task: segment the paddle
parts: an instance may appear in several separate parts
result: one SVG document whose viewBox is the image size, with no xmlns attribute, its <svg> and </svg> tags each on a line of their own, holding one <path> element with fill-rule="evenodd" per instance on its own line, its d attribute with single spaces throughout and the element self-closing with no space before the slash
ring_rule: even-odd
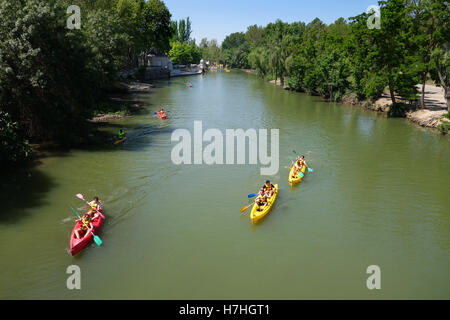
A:
<svg viewBox="0 0 450 320">
<path fill-rule="evenodd" d="M 242 213 L 246 211 L 249 207 L 253 205 L 253 203 L 250 204 L 241 208 L 240 211 Z M 248 198 L 252 198 L 258 195 L 257 193 L 251 193 L 253 194 L 249 194 L 248 197 Z"/>
<path fill-rule="evenodd" d="M 241 208 L 240 212 L 242 213 L 246 211 L 249 207 L 253 205 L 255 203 L 252 203 L 248 205 Z M 258 193 L 253 193 L 248 195 L 248 198 L 252 198 L 258 195 Z M 284 189 L 287 187 L 279 187 L 278 189 L 279 191 Z"/>
<path fill-rule="evenodd" d="M 244 212 L 250 207 L 254 205 L 254 203 L 252 203 L 248 205 L 241 208 L 240 212 L 243 213 Z"/>
<path fill-rule="evenodd" d="M 86 204 L 90 207 L 89 203 L 85 200 L 82 194 L 77 194 L 76 197 L 84 201 L 86 201 Z M 100 218 L 105 219 L 105 216 L 99 211 L 95 209 L 94 209 L 91 207 L 94 210 L 102 217 Z"/>
<path fill-rule="evenodd" d="M 93 236 L 95 242 L 98 246 L 102 245 L 102 240 L 96 235 L 92 232 L 92 230 L 90 231 Z M 89 228 L 84 222 L 75 209 L 71 208 L 77 216 L 81 221 L 88 229 L 89 231 Z"/>
<path fill-rule="evenodd" d="M 308 172 L 313 172 L 314 170 L 312 168 L 306 167 L 308 168 Z M 294 153 L 297 155 L 299 155 L 294 149 L 293 152 Z"/>
</svg>

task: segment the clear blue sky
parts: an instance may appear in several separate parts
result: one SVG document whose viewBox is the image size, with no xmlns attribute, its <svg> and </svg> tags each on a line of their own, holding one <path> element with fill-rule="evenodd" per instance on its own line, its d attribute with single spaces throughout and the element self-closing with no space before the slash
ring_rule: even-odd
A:
<svg viewBox="0 0 450 320">
<path fill-rule="evenodd" d="M 264 26 L 278 18 L 286 22 L 302 21 L 308 23 L 317 17 L 329 25 L 340 17 L 348 18 L 363 12 L 371 5 L 377 5 L 378 0 L 163 0 L 172 14 L 172 20 L 178 20 L 189 16 L 192 22 L 192 38 L 195 38 L 198 44 L 202 38 L 217 39 L 220 44 L 228 34 L 235 32 L 245 32 L 248 26 L 256 24 Z"/>
</svg>

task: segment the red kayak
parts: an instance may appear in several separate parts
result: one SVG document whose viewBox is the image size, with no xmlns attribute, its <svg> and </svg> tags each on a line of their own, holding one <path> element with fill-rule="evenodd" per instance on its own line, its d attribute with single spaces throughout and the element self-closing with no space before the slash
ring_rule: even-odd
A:
<svg viewBox="0 0 450 320">
<path fill-rule="evenodd" d="M 167 117 L 166 113 L 162 112 L 161 113 L 159 112 L 157 113 L 158 115 L 161 119 L 166 119 Z"/>
<path fill-rule="evenodd" d="M 83 237 L 81 239 L 77 239 L 75 234 L 75 230 L 81 227 L 82 223 L 81 221 L 77 221 L 77 222 L 71 234 L 70 243 L 70 252 L 73 256 L 80 252 L 81 251 L 86 247 L 89 245 L 93 238 L 93 236 L 91 232 L 87 233 L 88 234 L 80 235 Z M 95 235 L 97 235 L 104 219 L 103 220 L 100 216 L 92 220 L 93 230 L 92 230 Z"/>
</svg>

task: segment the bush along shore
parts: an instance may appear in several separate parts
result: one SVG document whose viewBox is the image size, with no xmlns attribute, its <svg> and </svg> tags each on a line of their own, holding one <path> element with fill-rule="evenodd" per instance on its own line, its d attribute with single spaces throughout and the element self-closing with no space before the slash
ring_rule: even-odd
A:
<svg viewBox="0 0 450 320">
<path fill-rule="evenodd" d="M 107 122 L 110 120 L 122 118 L 134 114 L 142 109 L 144 105 L 142 101 L 140 101 L 135 99 L 129 94 L 141 92 L 148 92 L 155 86 L 147 83 L 131 82 L 127 83 L 121 82 L 116 85 L 116 90 L 111 92 L 109 96 L 101 102 L 97 104 L 93 114 L 93 118 L 88 120 L 89 122 L 94 123 Z"/>
</svg>

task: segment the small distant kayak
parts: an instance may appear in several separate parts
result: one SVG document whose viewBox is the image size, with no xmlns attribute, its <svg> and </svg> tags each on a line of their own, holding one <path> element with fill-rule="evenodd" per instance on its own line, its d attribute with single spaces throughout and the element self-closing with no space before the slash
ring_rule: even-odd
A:
<svg viewBox="0 0 450 320">
<path fill-rule="evenodd" d="M 116 146 L 126 141 L 127 139 L 127 137 L 125 137 L 121 139 L 115 141 L 114 144 Z"/>
<path fill-rule="evenodd" d="M 75 234 L 75 230 L 79 229 L 81 227 L 82 223 L 81 221 L 77 221 L 76 225 L 75 226 L 72 231 L 70 239 L 70 252 L 72 256 L 76 255 L 77 254 L 81 251 L 88 246 L 93 239 L 93 236 L 91 232 L 88 233 L 83 235 L 81 239 L 77 239 Z M 92 232 L 96 235 L 97 235 L 101 227 L 103 220 L 100 216 L 99 216 L 92 221 L 93 228 Z"/>
<path fill-rule="evenodd" d="M 289 175 L 288 180 L 291 185 L 293 185 L 297 184 L 301 182 L 302 178 L 300 174 L 297 174 L 294 178 L 293 176 L 294 170 L 294 166 L 293 166 L 290 171 Z M 306 170 L 306 166 L 304 164 L 299 171 L 302 172 L 304 174 Z"/>
<path fill-rule="evenodd" d="M 162 119 L 166 119 L 167 117 L 166 113 L 164 112 L 160 112 L 162 113 L 158 112 L 157 114 L 159 118 L 160 117 Z"/>
<path fill-rule="evenodd" d="M 250 217 L 252 221 L 253 224 L 257 222 L 263 218 L 269 213 L 275 202 L 278 194 L 279 189 L 278 184 L 274 184 L 275 190 L 272 196 L 268 201 L 266 205 L 262 211 L 258 211 L 256 203 L 254 205 L 251 212 Z"/>
<path fill-rule="evenodd" d="M 225 69 L 226 72 L 230 72 L 230 70 L 229 69 Z"/>
<path fill-rule="evenodd" d="M 246 73 L 251 73 L 251 70 L 245 70 Z"/>
</svg>

